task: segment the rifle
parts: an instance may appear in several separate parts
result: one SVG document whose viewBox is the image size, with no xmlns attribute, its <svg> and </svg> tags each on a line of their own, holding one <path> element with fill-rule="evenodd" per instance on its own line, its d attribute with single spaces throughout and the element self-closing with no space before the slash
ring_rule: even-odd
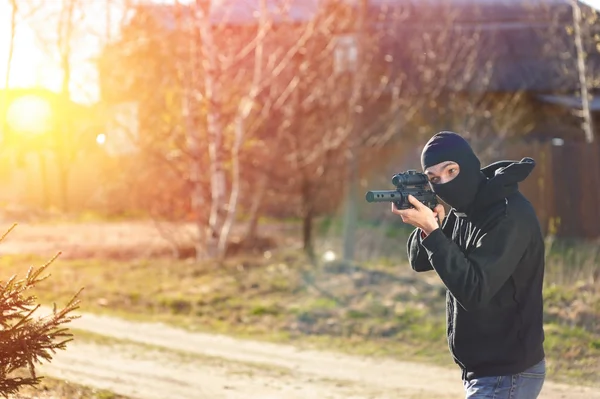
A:
<svg viewBox="0 0 600 399">
<path fill-rule="evenodd" d="M 392 183 L 396 188 L 395 190 L 382 190 L 368 191 L 366 194 L 366 201 L 370 203 L 385 202 L 393 202 L 398 209 L 408 209 L 413 207 L 408 200 L 408 195 L 411 195 L 424 204 L 433 210 L 438 203 L 435 193 L 431 190 L 428 177 L 423 173 L 418 172 L 415 170 L 408 170 L 407 172 L 395 174 L 391 179 Z"/>
</svg>

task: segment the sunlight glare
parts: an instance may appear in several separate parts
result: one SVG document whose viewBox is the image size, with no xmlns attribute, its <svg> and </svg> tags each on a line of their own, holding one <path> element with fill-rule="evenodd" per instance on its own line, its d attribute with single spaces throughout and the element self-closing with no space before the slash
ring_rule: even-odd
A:
<svg viewBox="0 0 600 399">
<path fill-rule="evenodd" d="M 330 262 L 335 260 L 336 259 L 336 255 L 334 251 L 329 250 L 324 253 L 323 257 L 326 262 Z"/>
<path fill-rule="evenodd" d="M 102 133 L 97 135 L 96 140 L 97 144 L 102 145 L 106 142 L 106 135 Z"/>
<path fill-rule="evenodd" d="M 9 127 L 14 131 L 18 133 L 40 134 L 46 132 L 51 129 L 52 121 L 52 108 L 48 101 L 40 97 L 33 95 L 26 95 L 16 99 L 11 103 L 6 112 L 6 120 Z"/>
</svg>

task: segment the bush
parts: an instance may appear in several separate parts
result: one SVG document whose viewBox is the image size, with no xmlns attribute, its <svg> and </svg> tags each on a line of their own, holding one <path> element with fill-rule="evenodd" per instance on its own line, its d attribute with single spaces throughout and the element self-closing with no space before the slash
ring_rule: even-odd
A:
<svg viewBox="0 0 600 399">
<path fill-rule="evenodd" d="M 25 294 L 48 277 L 42 275 L 50 265 L 61 253 L 42 266 L 29 268 L 26 278 L 18 280 L 15 275 L 5 282 L 0 282 L 0 395 L 5 397 L 16 394 L 21 387 L 37 385 L 42 379 L 36 375 L 35 364 L 44 360 L 49 362 L 56 351 L 65 349 L 67 342 L 72 341 L 72 336 L 63 325 L 78 317 L 69 314 L 79 307 L 78 291 L 64 308 L 59 310 L 55 306 L 51 314 L 44 316 L 34 316 L 35 312 L 39 310 L 40 305 L 35 303 L 37 297 Z M 16 373 L 28 369 L 27 377 L 15 376 Z M 7 235 L 5 234 L 0 241 Z"/>
</svg>

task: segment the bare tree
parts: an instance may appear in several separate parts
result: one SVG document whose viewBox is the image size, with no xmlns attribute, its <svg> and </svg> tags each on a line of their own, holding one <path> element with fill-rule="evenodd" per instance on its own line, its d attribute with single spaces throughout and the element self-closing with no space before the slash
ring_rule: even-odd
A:
<svg viewBox="0 0 600 399">
<path fill-rule="evenodd" d="M 477 148 L 489 158 L 497 156 L 495 145 L 531 128 L 527 91 L 520 89 L 505 92 L 499 87 L 496 60 L 490 50 L 503 45 L 492 41 L 483 24 L 461 23 L 461 18 L 475 18 L 484 6 L 471 8 L 469 17 L 448 9 L 409 8 L 393 9 L 374 15 L 371 8 L 360 29 L 361 9 L 344 2 L 329 2 L 331 9 L 320 9 L 318 16 L 298 24 L 285 23 L 285 11 L 266 11 L 266 0 L 256 6 L 259 18 L 242 25 L 219 20 L 218 11 L 232 6 L 227 1 L 209 8 L 209 1 L 177 6 L 179 16 L 170 20 L 171 9 L 165 6 L 148 19 L 139 7 L 137 29 L 146 24 L 145 32 L 124 29 L 124 42 L 113 44 L 131 53 L 127 63 L 117 57 L 109 64 L 127 71 L 117 81 L 121 84 L 135 80 L 125 98 L 144 98 L 144 135 L 153 135 L 151 147 L 144 147 L 148 160 L 158 160 L 188 184 L 176 193 L 186 194 L 198 232 L 197 256 L 223 257 L 241 206 L 250 209 L 249 233 L 255 232 L 260 209 L 274 209 L 269 193 L 286 190 L 293 201 L 295 196 L 307 200 L 296 208 L 301 211 L 306 233 L 312 217 L 324 211 L 322 197 L 334 202 L 331 181 L 344 182 L 344 188 L 354 192 L 354 201 L 360 200 L 350 183 L 356 187 L 358 173 L 351 179 L 339 176 L 341 156 L 356 152 L 355 159 L 365 159 L 371 149 L 443 129 L 457 129 L 470 137 Z M 348 38 L 354 58 L 342 62 L 348 68 L 340 73 L 334 65 L 341 46 Z M 357 32 L 365 29 L 363 51 L 359 57 Z M 360 174 L 376 166 L 361 163 Z M 296 179 L 282 185 L 286 175 Z M 346 213 L 349 218 L 357 216 L 358 210 Z M 171 35 L 165 25 L 176 32 Z"/>
<path fill-rule="evenodd" d="M 396 113 L 401 103 L 398 94 L 404 79 L 403 75 L 391 76 L 385 56 L 377 51 L 366 52 L 360 61 L 355 56 L 357 13 L 342 3 L 323 11 L 318 20 L 319 29 L 312 37 L 294 72 L 294 89 L 283 110 L 286 122 L 283 135 L 285 159 L 289 165 L 285 170 L 296 180 L 291 189 L 298 199 L 290 202 L 297 205 L 302 221 L 302 236 L 303 248 L 309 256 L 314 257 L 313 220 L 324 213 L 331 213 L 343 198 L 344 189 L 349 186 L 346 161 L 348 151 L 356 151 L 353 167 L 357 169 L 359 156 L 365 158 L 357 151 L 370 139 L 384 140 L 384 136 L 390 136 L 404 118 Z M 377 32 L 365 30 L 365 48 L 377 48 L 373 45 L 379 40 Z M 356 212 L 346 212 L 346 220 L 357 217 Z M 362 76 L 356 77 L 358 70 Z M 369 168 L 361 165 L 362 170 Z M 353 177 L 358 180 L 357 172 Z"/>
<path fill-rule="evenodd" d="M 582 110 L 583 124 L 582 124 L 585 135 L 586 141 L 590 143 L 594 141 L 594 136 L 592 123 L 592 119 L 589 102 L 588 87 L 586 68 L 586 61 L 583 44 L 582 35 L 582 15 L 579 2 L 576 0 L 571 0 L 571 4 L 573 15 L 574 41 L 575 43 L 577 58 L 577 69 L 580 88 L 580 93 L 582 101 Z"/>
<path fill-rule="evenodd" d="M 195 14 L 196 28 L 199 32 L 201 47 L 202 64 L 204 76 L 204 91 L 203 96 L 206 102 L 207 114 L 208 151 L 210 159 L 210 184 L 211 190 L 210 215 L 208 221 L 208 232 L 206 236 L 206 252 L 209 257 L 219 257 L 223 244 L 221 244 L 221 236 L 227 211 L 225 205 L 226 197 L 226 173 L 224 167 L 224 156 L 223 139 L 224 131 L 222 111 L 222 91 L 218 74 L 219 70 L 218 55 L 212 29 L 212 22 L 210 16 L 211 1 L 197 0 L 195 4 Z M 193 131 L 188 131 L 191 156 L 199 159 L 201 146 L 197 132 L 198 127 L 195 126 Z M 198 206 L 204 202 L 199 199 L 200 192 L 199 181 L 193 177 L 193 196 L 192 201 L 195 207 L 195 211 L 200 215 L 202 211 Z M 198 170 L 198 163 L 193 163 L 193 169 L 190 176 L 197 176 L 202 172 Z M 199 226 L 200 230 L 206 226 Z"/>
<path fill-rule="evenodd" d="M 356 222 L 358 211 L 357 203 L 359 174 L 358 170 L 360 153 L 359 152 L 360 147 L 359 136 L 362 132 L 360 131 L 365 124 L 363 120 L 365 118 L 363 102 L 365 87 L 365 78 L 367 73 L 365 60 L 367 25 L 368 0 L 360 0 L 359 5 L 356 27 L 357 55 L 357 69 L 353 79 L 352 92 L 349 103 L 349 111 L 352 116 L 352 122 L 350 125 L 350 129 L 354 130 L 348 139 L 349 143 L 347 151 L 348 165 L 347 190 L 344 219 L 344 237 L 343 256 L 344 260 L 349 261 L 353 260 L 354 256 Z"/>
<path fill-rule="evenodd" d="M 71 104 L 71 94 L 70 90 L 71 76 L 71 63 L 74 29 L 76 23 L 75 18 L 75 13 L 79 0 L 64 0 L 60 12 L 57 29 L 58 35 L 57 45 L 59 53 L 60 65 L 63 73 L 60 94 L 64 108 Z M 69 190 L 68 183 L 71 164 L 76 153 L 76 148 L 73 144 L 74 134 L 74 127 L 72 118 L 67 109 L 62 109 L 55 145 L 56 149 L 60 195 L 63 210 L 67 211 L 69 206 L 68 202 L 69 194 Z"/>
<path fill-rule="evenodd" d="M 210 1 L 197 1 L 194 6 L 194 26 L 198 34 L 202 64 L 202 86 L 195 86 L 195 96 L 201 96 L 206 109 L 205 123 L 188 128 L 189 153 L 193 160 L 201 158 L 198 130 L 200 125 L 206 126 L 208 146 L 210 181 L 210 211 L 206 236 L 205 257 L 224 258 L 231 231 L 236 217 L 241 188 L 240 179 L 240 154 L 243 144 L 250 136 L 249 119 L 262 111 L 256 109 L 258 97 L 264 100 L 266 92 L 278 96 L 268 90 L 274 83 L 279 87 L 286 87 L 280 81 L 282 72 L 287 68 L 314 30 L 314 22 L 306 23 L 300 30 L 288 26 L 299 34 L 297 43 L 287 42 L 288 46 L 276 45 L 279 40 L 273 32 L 273 18 L 284 19 L 280 14 L 269 12 L 266 0 L 260 0 L 259 5 L 259 17 L 243 43 L 230 43 L 230 47 L 217 45 L 215 37 L 215 24 L 210 12 Z M 203 203 L 198 179 L 192 179 L 193 204 L 197 208 Z M 231 130 L 234 141 L 229 145 L 225 144 L 224 133 Z M 225 158 L 230 163 L 229 174 L 225 168 Z M 265 46 L 270 46 L 269 57 L 265 52 Z M 196 214 L 201 214 L 202 209 L 196 209 Z M 199 173 L 192 170 L 192 177 Z M 197 162 L 192 168 L 200 167 Z M 231 103 L 232 110 L 226 110 Z M 205 224 L 198 227 L 203 229 Z"/>
<path fill-rule="evenodd" d="M 58 59 L 58 64 L 62 73 L 59 94 L 59 100 L 53 110 L 55 122 L 54 126 L 49 126 L 49 136 L 39 154 L 41 162 L 45 163 L 44 151 L 50 153 L 56 165 L 59 193 L 59 199 L 62 209 L 66 211 L 69 207 L 69 177 L 72 164 L 82 146 L 83 135 L 81 129 L 77 127 L 75 122 L 78 117 L 78 107 L 74 104 L 71 91 L 73 59 L 75 42 L 82 37 L 85 27 L 82 23 L 85 14 L 84 3 L 80 0 L 61 0 L 60 4 L 31 0 L 19 4 L 22 9 L 21 16 L 24 22 L 28 24 L 36 36 L 36 40 L 49 59 Z"/>
<path fill-rule="evenodd" d="M 10 0 L 11 9 L 10 26 L 9 46 L 6 65 L 6 70 L 4 78 L 4 89 L 2 94 L 2 98 L 0 102 L 0 115 L 2 118 L 2 123 L 0 126 L 0 130 L 2 134 L 6 134 L 7 128 L 7 120 L 6 115 L 7 109 L 9 85 L 10 85 L 10 79 L 14 49 L 15 37 L 16 33 L 18 8 L 16 0 Z"/>
</svg>

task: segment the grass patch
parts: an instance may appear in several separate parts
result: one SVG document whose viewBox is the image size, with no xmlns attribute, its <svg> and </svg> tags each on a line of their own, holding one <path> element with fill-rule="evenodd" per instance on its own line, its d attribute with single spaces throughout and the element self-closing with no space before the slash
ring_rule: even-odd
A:
<svg viewBox="0 0 600 399">
<path fill-rule="evenodd" d="M 600 335 L 592 333 L 580 327 L 571 327 L 552 323 L 545 326 L 546 340 L 545 344 L 547 352 L 551 355 L 554 361 L 549 364 L 549 371 L 551 375 L 563 375 L 565 379 L 570 379 L 574 381 L 596 381 L 599 374 L 600 344 Z"/>
<path fill-rule="evenodd" d="M 92 388 L 66 381 L 49 377 L 44 377 L 40 383 L 34 387 L 25 387 L 20 390 L 19 394 L 8 399 L 132 399 L 106 390 Z M 26 375 L 23 371 L 22 376 Z"/>
<path fill-rule="evenodd" d="M 445 291 L 434 273 L 413 273 L 407 265 L 392 264 L 388 261 L 349 265 L 338 262 L 313 267 L 295 252 L 277 254 L 270 257 L 236 257 L 220 267 L 191 261 L 161 259 L 128 261 L 94 260 L 59 260 L 53 266 L 51 283 L 39 285 L 35 292 L 43 303 L 66 303 L 75 287 L 86 286 L 81 296 L 83 311 L 124 316 L 132 319 L 162 321 L 192 330 L 218 332 L 243 337 L 282 342 L 322 349 L 333 349 L 355 354 L 392 357 L 405 360 L 424 361 L 454 367 L 445 342 Z M 581 280 L 558 285 L 549 280 L 545 291 L 547 332 L 546 345 L 550 378 L 568 383 L 597 384 L 595 377 L 600 373 L 600 287 Z M 0 268 L 22 274 L 31 263 L 41 263 L 44 259 L 24 256 L 6 256 L 0 259 Z M 549 275 L 553 275 L 555 267 L 565 267 L 557 263 L 549 263 Z"/>
</svg>

